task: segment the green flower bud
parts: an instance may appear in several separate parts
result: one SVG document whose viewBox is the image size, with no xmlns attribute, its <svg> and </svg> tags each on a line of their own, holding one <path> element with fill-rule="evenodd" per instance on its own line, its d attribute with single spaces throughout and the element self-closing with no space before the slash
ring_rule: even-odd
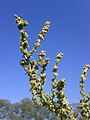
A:
<svg viewBox="0 0 90 120">
<path fill-rule="evenodd" d="M 80 87 L 84 87 L 84 84 L 81 80 L 80 83 Z"/>
<path fill-rule="evenodd" d="M 55 64 L 53 68 L 53 72 L 56 72 L 58 68 L 56 64 Z"/>
<path fill-rule="evenodd" d="M 24 26 L 28 26 L 29 23 L 25 20 L 24 20 L 22 24 Z"/>
<path fill-rule="evenodd" d="M 49 26 L 48 27 L 50 26 L 50 21 L 46 21 L 45 26 Z"/>
<path fill-rule="evenodd" d="M 35 94 L 37 93 L 36 90 L 32 90 L 32 94 L 36 95 Z"/>
<path fill-rule="evenodd" d="M 44 40 L 44 36 L 40 33 L 39 35 L 38 33 L 38 38 L 42 40 Z"/>
<path fill-rule="evenodd" d="M 42 40 L 44 40 L 44 38 L 49 28 L 50 24 L 50 22 L 48 20 L 45 24 L 45 25 L 42 30 L 38 35 L 38 38 Z"/>
<path fill-rule="evenodd" d="M 46 52 L 42 50 L 39 54 L 38 56 L 40 57 L 44 57 L 46 54 Z"/>
<path fill-rule="evenodd" d="M 54 73 L 54 76 L 57 77 L 59 75 L 56 73 Z"/>
<path fill-rule="evenodd" d="M 34 74 L 31 76 L 33 80 L 36 80 L 36 74 Z"/>
<path fill-rule="evenodd" d="M 57 86 L 58 85 L 62 87 L 64 87 L 66 85 L 66 81 L 63 77 L 60 81 L 59 79 Z"/>
<path fill-rule="evenodd" d="M 35 95 L 34 97 L 33 95 L 32 100 L 35 101 L 36 99 Z"/>
<path fill-rule="evenodd" d="M 46 97 L 49 98 L 50 98 L 50 97 L 49 93 L 46 93 Z"/>
<path fill-rule="evenodd" d="M 34 48 L 33 47 L 32 52 L 36 52 L 36 49 Z"/>
<path fill-rule="evenodd" d="M 42 74 L 40 74 L 41 79 L 44 79 L 46 76 L 46 74 L 44 73 Z"/>
<path fill-rule="evenodd" d="M 36 47 L 40 47 L 40 43 L 36 43 L 35 45 Z"/>
<path fill-rule="evenodd" d="M 20 62 L 20 66 L 21 64 L 22 66 L 25 65 L 25 60 L 21 60 Z"/>
<path fill-rule="evenodd" d="M 24 38 L 28 37 L 28 35 L 25 30 L 21 30 L 21 32 L 20 30 L 22 38 Z"/>
<path fill-rule="evenodd" d="M 22 41 L 22 45 L 24 49 L 28 48 L 29 46 L 28 45 L 28 41 L 24 41 L 23 43 Z"/>
<path fill-rule="evenodd" d="M 60 92 L 60 96 L 63 97 L 65 97 L 65 93 L 62 89 Z"/>
<path fill-rule="evenodd" d="M 60 53 L 58 54 L 56 59 L 61 59 L 63 57 L 63 53 Z"/>
<path fill-rule="evenodd" d="M 46 62 L 48 65 L 50 61 L 49 58 L 46 58 L 45 62 Z"/>
<path fill-rule="evenodd" d="M 90 100 L 90 96 L 89 93 L 86 97 Z"/>
<path fill-rule="evenodd" d="M 88 64 L 84 66 L 89 69 L 90 67 L 90 65 Z"/>
<path fill-rule="evenodd" d="M 84 90 L 83 92 L 81 89 L 80 94 L 83 96 L 85 96 Z"/>
<path fill-rule="evenodd" d="M 24 20 L 20 17 L 19 18 L 16 14 L 14 15 L 16 19 L 16 23 L 18 24 L 18 29 L 20 30 L 24 27 L 22 26 L 27 26 L 28 24 L 28 22 Z"/>
<path fill-rule="evenodd" d="M 83 73 L 87 73 L 88 70 L 89 69 L 85 67 L 83 70 Z"/>
<path fill-rule="evenodd" d="M 53 83 L 52 86 L 55 90 L 56 87 L 56 84 Z"/>
<path fill-rule="evenodd" d="M 86 80 L 86 75 L 84 74 L 82 74 L 81 77 L 82 80 Z"/>
<path fill-rule="evenodd" d="M 59 63 L 60 61 L 60 59 L 56 59 L 56 63 Z"/>
<path fill-rule="evenodd" d="M 31 79 L 30 84 L 35 86 L 36 84 L 36 80 L 32 80 Z"/>
</svg>

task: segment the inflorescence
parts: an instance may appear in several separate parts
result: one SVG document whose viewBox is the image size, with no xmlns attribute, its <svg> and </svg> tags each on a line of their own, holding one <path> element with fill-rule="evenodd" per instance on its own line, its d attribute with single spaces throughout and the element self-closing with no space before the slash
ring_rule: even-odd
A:
<svg viewBox="0 0 90 120">
<path fill-rule="evenodd" d="M 53 112 L 63 120 L 76 120 L 73 113 L 72 108 L 70 105 L 69 101 L 67 100 L 64 88 L 66 84 L 66 80 L 64 78 L 60 79 L 57 83 L 56 78 L 58 75 L 57 70 L 58 72 L 58 64 L 61 60 L 63 56 L 63 53 L 59 53 L 56 57 L 55 63 L 52 72 L 53 72 L 52 81 L 51 79 L 52 83 L 51 94 L 47 92 L 44 91 L 44 85 L 46 81 L 46 75 L 45 71 L 47 66 L 50 62 L 49 58 L 45 58 L 46 54 L 46 53 L 43 49 L 38 55 L 38 60 L 36 60 L 32 59 L 33 55 L 37 50 L 37 48 L 39 48 L 41 44 L 41 41 L 43 41 L 48 31 L 50 26 L 50 22 L 48 20 L 45 24 L 41 31 L 38 35 L 38 37 L 37 41 L 32 49 L 32 50 L 29 51 L 28 48 L 29 48 L 28 35 L 26 31 L 26 30 L 22 29 L 26 26 L 28 26 L 28 22 L 27 21 L 22 19 L 22 18 L 15 15 L 16 20 L 15 20 L 18 25 L 18 28 L 20 32 L 20 49 L 23 55 L 23 59 L 20 62 L 20 64 L 24 69 L 28 75 L 29 76 L 30 90 L 32 94 L 32 99 L 34 102 L 35 103 L 40 106 L 46 107 L 51 111 Z M 90 67 L 90 65 L 85 65 L 82 72 L 80 84 L 81 89 L 80 92 L 81 96 L 82 94 L 82 99 L 80 99 L 80 106 L 81 114 L 83 117 L 83 119 L 81 120 L 89 120 L 90 111 L 89 106 L 90 98 L 90 94 L 85 95 L 84 82 L 85 82 L 88 70 Z"/>
</svg>

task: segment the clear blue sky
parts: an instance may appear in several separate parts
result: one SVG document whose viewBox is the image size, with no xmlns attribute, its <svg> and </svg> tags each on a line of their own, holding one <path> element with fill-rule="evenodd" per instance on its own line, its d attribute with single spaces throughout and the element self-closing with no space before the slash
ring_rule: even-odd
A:
<svg viewBox="0 0 90 120">
<path fill-rule="evenodd" d="M 25 0 L 27 1 L 21 0 L 0 0 L 0 98 L 5 98 L 11 101 L 12 102 L 17 102 L 26 97 L 27 97 L 31 98 L 31 94 L 29 91 L 29 80 L 27 75 L 25 75 L 25 71 L 23 69 L 19 64 L 20 59 L 21 60 L 22 56 L 19 49 L 19 31 L 18 31 L 16 23 L 15 24 L 14 14 L 20 15 L 29 22 L 29 26 L 27 28 L 30 40 L 30 48 L 32 48 L 34 44 L 37 39 L 37 35 L 42 28 L 45 22 L 45 21 L 49 20 L 51 21 L 51 25 L 49 31 L 46 36 L 44 41 L 42 42 L 41 49 L 46 50 L 47 55 L 50 59 L 52 63 L 48 66 L 47 75 L 47 82 L 45 85 L 45 91 L 51 92 L 50 91 L 51 80 L 52 74 L 52 70 L 53 66 L 57 53 L 61 52 L 65 53 L 60 64 L 59 65 L 59 69 L 58 73 L 59 75 L 57 79 L 58 80 L 63 77 L 65 78 L 67 82 L 67 86 L 65 88 L 68 100 L 72 103 L 73 102 L 79 102 L 80 97 L 79 90 L 80 90 L 79 85 L 81 71 L 84 65 L 86 64 L 90 64 L 90 1 L 88 0 Z M 86 88 L 86 92 L 90 92 L 90 71 L 89 71 L 86 83 L 85 84 Z"/>
</svg>

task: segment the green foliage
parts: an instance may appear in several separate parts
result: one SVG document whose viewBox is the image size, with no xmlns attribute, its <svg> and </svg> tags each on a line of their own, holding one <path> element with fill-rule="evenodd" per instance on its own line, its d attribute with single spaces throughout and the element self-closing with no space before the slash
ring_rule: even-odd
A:
<svg viewBox="0 0 90 120">
<path fill-rule="evenodd" d="M 6 100 L 1 99 L 0 101 L 4 102 L 3 103 L 2 107 L 1 105 L 0 108 L 0 120 L 5 120 L 3 119 L 10 120 L 31 120 L 33 118 L 35 120 L 39 120 L 37 119 L 42 120 L 46 119 L 53 120 L 51 119 L 57 120 L 55 116 L 48 110 L 33 103 L 34 102 L 27 98 L 24 99 L 20 101 L 22 102 L 20 102 L 12 104 Z"/>
<path fill-rule="evenodd" d="M 28 75 L 29 76 L 29 80 L 30 86 L 31 84 L 30 90 L 33 96 L 32 97 L 32 101 L 33 99 L 34 103 L 40 106 L 47 107 L 50 111 L 54 112 L 56 116 L 57 116 L 63 120 L 76 120 L 76 119 L 73 112 L 72 107 L 66 97 L 66 92 L 65 94 L 64 88 L 66 84 L 66 80 L 63 78 L 58 81 L 57 83 L 56 78 L 58 76 L 57 72 L 58 68 L 58 64 L 61 60 L 63 56 L 63 53 L 59 53 L 56 57 L 55 63 L 52 72 L 53 70 L 52 83 L 51 94 L 48 94 L 50 93 L 44 91 L 44 85 L 46 81 L 46 75 L 45 71 L 47 66 L 50 62 L 49 58 L 45 58 L 46 54 L 46 52 L 42 50 L 38 55 L 38 59 L 36 60 L 33 58 L 32 60 L 33 55 L 37 50 L 38 46 L 39 48 L 41 44 L 41 41 L 43 41 L 47 32 L 48 31 L 50 26 L 50 22 L 48 20 L 45 24 L 41 31 L 38 35 L 38 37 L 37 41 L 31 51 L 29 51 L 29 50 L 28 36 L 27 32 L 23 28 L 28 25 L 28 21 L 24 20 L 16 15 L 15 16 L 17 25 L 18 23 L 18 28 L 20 31 L 20 49 L 23 55 L 23 59 L 20 62 L 20 64 L 24 69 Z M 81 77 L 80 86 L 81 88 L 80 93 L 82 97 L 80 101 L 80 107 L 82 118 L 82 120 L 87 120 L 89 119 L 90 109 L 89 110 L 90 95 L 88 94 L 86 95 L 84 91 L 84 82 L 85 82 L 88 70 L 90 67 L 90 65 L 85 65 L 83 69 Z"/>
</svg>

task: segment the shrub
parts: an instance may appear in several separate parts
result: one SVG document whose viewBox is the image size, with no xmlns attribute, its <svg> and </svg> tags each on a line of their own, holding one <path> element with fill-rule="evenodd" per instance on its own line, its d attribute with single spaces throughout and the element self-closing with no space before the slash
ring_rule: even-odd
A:
<svg viewBox="0 0 90 120">
<path fill-rule="evenodd" d="M 53 71 L 52 84 L 51 94 L 47 92 L 44 92 L 44 86 L 46 79 L 46 74 L 45 72 L 46 68 L 50 61 L 49 58 L 45 58 L 46 52 L 42 50 L 38 55 L 38 60 L 32 59 L 33 55 L 33 53 L 35 53 L 40 46 L 42 41 L 44 40 L 46 34 L 49 29 L 50 25 L 50 23 L 48 20 L 45 24 L 41 31 L 38 35 L 38 37 L 37 41 L 32 49 L 32 50 L 29 51 L 29 46 L 28 35 L 26 31 L 26 30 L 22 29 L 26 26 L 28 26 L 28 22 L 27 21 L 22 19 L 22 18 L 15 15 L 16 21 L 17 25 L 18 23 L 18 28 L 20 32 L 20 49 L 23 55 L 23 59 L 20 62 L 20 64 L 24 69 L 28 75 L 29 76 L 29 80 L 30 86 L 31 84 L 30 90 L 32 94 L 32 99 L 34 102 L 36 104 L 40 106 L 46 107 L 62 120 L 67 120 L 71 119 L 72 120 L 76 120 L 76 118 L 73 113 L 72 107 L 66 97 L 66 95 L 64 89 L 64 88 L 66 84 L 66 80 L 63 78 L 58 81 L 57 83 L 56 78 L 58 76 L 57 72 L 58 68 L 58 64 L 61 60 L 63 56 L 63 53 L 58 53 L 56 57 L 55 63 L 53 67 Z M 80 93 L 82 97 L 80 100 L 80 104 L 79 108 L 81 112 L 82 118 L 80 119 L 84 120 L 88 120 L 89 118 L 90 111 L 89 106 L 90 98 L 90 94 L 85 94 L 84 82 L 85 82 L 88 70 L 90 67 L 90 65 L 86 64 L 83 68 L 81 76 L 80 87 L 81 88 Z"/>
</svg>

